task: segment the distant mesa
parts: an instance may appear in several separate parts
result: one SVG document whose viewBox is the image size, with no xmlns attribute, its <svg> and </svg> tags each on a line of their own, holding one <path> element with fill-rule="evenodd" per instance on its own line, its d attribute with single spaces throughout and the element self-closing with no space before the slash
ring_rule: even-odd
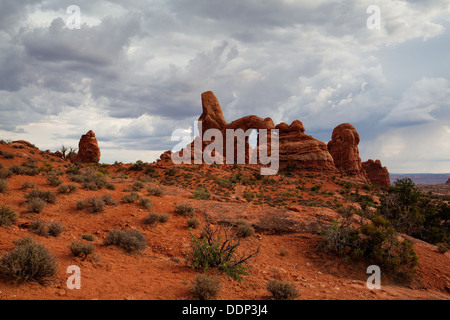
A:
<svg viewBox="0 0 450 320">
<path fill-rule="evenodd" d="M 91 129 L 86 134 L 82 135 L 81 139 L 80 139 L 78 147 L 78 154 L 73 158 L 72 162 L 91 163 L 99 163 L 101 154 L 95 134 Z"/>
<path fill-rule="evenodd" d="M 370 160 L 363 164 L 360 159 L 358 147 L 360 140 L 359 134 L 352 124 L 346 123 L 341 124 L 333 130 L 331 140 L 326 144 L 305 133 L 305 128 L 301 120 L 295 120 L 289 125 L 283 122 L 275 125 L 270 117 L 262 118 L 255 115 L 249 115 L 227 123 L 218 100 L 212 91 L 207 91 L 201 94 L 202 112 L 198 120 L 203 135 L 208 129 L 217 129 L 225 136 L 226 129 L 241 129 L 245 131 L 249 129 L 267 129 L 270 137 L 270 130 L 277 129 L 279 133 L 279 165 L 280 169 L 288 167 L 317 171 L 336 172 L 340 171 L 350 176 L 382 186 L 389 186 L 389 174 L 387 168 L 382 166 L 379 160 Z M 197 137 L 187 146 L 187 150 L 191 150 L 191 159 L 195 156 L 194 142 L 201 137 Z M 163 161 L 171 161 L 172 151 L 167 151 L 159 158 Z M 245 140 L 246 161 L 248 158 L 248 151 L 249 147 L 248 136 Z M 202 141 L 202 152 L 212 142 Z M 222 153 L 224 159 L 226 154 L 226 147 L 224 142 Z M 261 147 L 257 140 L 257 148 Z M 183 151 L 178 153 L 181 157 Z M 237 147 L 235 143 L 235 151 Z"/>
</svg>

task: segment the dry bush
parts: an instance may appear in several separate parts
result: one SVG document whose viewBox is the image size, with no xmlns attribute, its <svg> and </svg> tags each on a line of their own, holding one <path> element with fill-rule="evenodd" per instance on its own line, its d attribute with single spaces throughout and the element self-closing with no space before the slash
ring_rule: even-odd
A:
<svg viewBox="0 0 450 320">
<path fill-rule="evenodd" d="M 37 282 L 40 284 L 46 284 L 53 279 L 58 268 L 58 263 L 54 256 L 50 254 L 43 244 L 36 243 L 32 238 L 23 238 L 15 242 L 16 247 L 12 250 L 1 257 L 0 262 L 0 273 L 7 279 L 17 283 L 21 283 L 27 281 L 32 281 Z"/>
<path fill-rule="evenodd" d="M 190 291 L 200 300 L 208 300 L 213 299 L 217 296 L 220 291 L 222 287 L 218 278 L 211 276 L 207 274 L 197 274 L 191 286 Z"/>
</svg>

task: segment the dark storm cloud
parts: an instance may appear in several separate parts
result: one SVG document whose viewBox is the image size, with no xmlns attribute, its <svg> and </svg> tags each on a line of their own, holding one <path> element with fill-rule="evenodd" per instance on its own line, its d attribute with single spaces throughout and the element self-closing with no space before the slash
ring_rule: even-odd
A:
<svg viewBox="0 0 450 320">
<path fill-rule="evenodd" d="M 12 132 L 18 129 L 27 130 L 29 123 L 43 122 L 77 130 L 77 135 L 69 131 L 51 133 L 59 138 L 75 139 L 84 131 L 93 129 L 108 148 L 132 146 L 137 149 L 167 149 L 171 146 L 170 133 L 177 128 L 189 128 L 201 113 L 200 94 L 213 89 L 221 104 L 227 122 L 251 114 L 273 118 L 275 122 L 302 120 L 308 133 L 328 141 L 333 127 L 343 122 L 352 122 L 365 139 L 376 141 L 381 134 L 397 126 L 413 126 L 450 118 L 445 110 L 448 93 L 449 70 L 444 67 L 435 67 L 446 55 L 434 55 L 436 62 L 427 62 L 432 68 L 418 68 L 409 73 L 410 65 L 401 62 L 403 56 L 411 57 L 402 45 L 410 43 L 408 50 L 421 49 L 415 53 L 415 63 L 422 62 L 433 49 L 448 52 L 450 44 L 441 40 L 440 35 L 447 37 L 449 0 L 401 1 L 379 0 L 383 28 L 370 31 L 366 26 L 368 1 L 271 1 L 249 0 L 142 1 L 136 0 L 118 1 L 76 1 L 81 11 L 81 30 L 66 29 L 67 7 L 73 4 L 70 0 L 48 1 L 4 1 L 0 4 L 0 129 Z M 390 141 L 392 146 L 399 146 L 406 131 L 397 130 L 398 139 Z M 431 45 L 423 39 L 434 40 Z"/>
</svg>

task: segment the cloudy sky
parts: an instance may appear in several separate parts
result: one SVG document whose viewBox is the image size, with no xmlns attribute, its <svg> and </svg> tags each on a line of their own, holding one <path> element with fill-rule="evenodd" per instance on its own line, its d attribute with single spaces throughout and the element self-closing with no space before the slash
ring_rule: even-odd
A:
<svg viewBox="0 0 450 320">
<path fill-rule="evenodd" d="M 351 122 L 362 136 L 359 147 L 362 160 L 380 159 L 391 173 L 450 173 L 450 0 L 225 0 L 122 0 L 99 1 L 85 0 L 0 0 L 0 138 L 7 140 L 26 139 L 41 149 L 57 150 L 63 145 L 76 147 L 81 135 L 92 129 L 96 134 L 102 153 L 102 163 L 146 161 L 150 162 L 176 145 L 170 138 L 174 129 L 189 129 L 201 113 L 201 93 L 211 89 L 218 98 L 228 122 L 250 114 L 272 118 L 275 123 L 302 120 L 307 133 L 327 143 L 334 127 L 344 122 Z M 72 4 L 80 9 L 80 27 L 76 29 L 76 11 L 67 11 Z M 377 11 L 367 10 L 373 4 L 379 8 L 379 21 Z"/>
</svg>

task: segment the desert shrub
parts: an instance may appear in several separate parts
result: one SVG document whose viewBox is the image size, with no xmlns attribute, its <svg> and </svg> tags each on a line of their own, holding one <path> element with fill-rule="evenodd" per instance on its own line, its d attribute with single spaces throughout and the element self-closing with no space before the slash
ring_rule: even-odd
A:
<svg viewBox="0 0 450 320">
<path fill-rule="evenodd" d="M 193 217 L 195 213 L 195 211 L 194 207 L 187 203 L 183 203 L 183 204 L 176 205 L 175 209 L 175 213 L 179 215 L 190 217 Z"/>
<path fill-rule="evenodd" d="M 39 219 L 36 219 L 30 223 L 30 227 L 32 231 L 36 234 L 40 236 L 46 236 L 47 234 L 47 230 L 45 222 Z"/>
<path fill-rule="evenodd" d="M 190 292 L 194 294 L 199 300 L 207 300 L 214 299 L 219 293 L 222 287 L 218 278 L 211 276 L 207 274 L 197 274 L 194 280 L 191 285 Z"/>
<path fill-rule="evenodd" d="M 111 183 L 108 182 L 106 177 L 102 174 L 98 174 L 95 170 L 91 169 L 87 169 L 82 172 L 77 174 L 73 174 L 69 175 L 69 179 L 82 185 L 84 189 L 94 191 L 99 190 L 105 187 L 110 188 Z"/>
<path fill-rule="evenodd" d="M 112 230 L 108 232 L 108 233 L 104 241 L 104 245 L 116 245 L 124 250 L 129 253 L 138 252 L 146 248 L 147 246 L 147 242 L 146 238 L 141 231 L 137 230 Z"/>
<path fill-rule="evenodd" d="M 56 199 L 56 194 L 50 191 L 46 191 L 37 189 L 32 189 L 34 190 L 30 190 L 29 193 L 24 197 L 28 200 L 35 198 L 39 198 L 46 202 L 47 203 L 55 203 Z"/>
<path fill-rule="evenodd" d="M 9 178 L 12 174 L 12 173 L 9 169 L 1 168 L 0 169 L 0 179 L 4 179 Z"/>
<path fill-rule="evenodd" d="M 17 283 L 21 283 L 27 281 L 34 281 L 43 284 L 47 284 L 55 275 L 58 268 L 58 263 L 57 261 L 42 244 L 36 243 L 32 238 L 22 238 L 17 241 L 15 248 L 1 257 L 0 262 L 0 273 L 7 279 Z"/>
<path fill-rule="evenodd" d="M 51 174 L 46 177 L 46 179 L 50 184 L 50 185 L 55 187 L 60 185 L 64 182 L 56 175 Z"/>
<path fill-rule="evenodd" d="M 241 248 L 240 238 L 236 236 L 230 236 L 229 232 L 231 228 L 226 229 L 222 224 L 215 230 L 212 229 L 208 220 L 202 231 L 203 238 L 198 239 L 191 233 L 192 238 L 191 249 L 187 256 L 187 262 L 191 265 L 193 269 L 201 268 L 205 271 L 210 267 L 215 267 L 223 271 L 236 280 L 240 281 L 242 275 L 247 275 L 249 267 L 247 263 L 254 256 L 259 252 L 260 247 L 255 251 L 249 254 L 245 251 L 239 252 Z"/>
<path fill-rule="evenodd" d="M 296 298 L 300 295 L 294 283 L 273 279 L 274 280 L 270 280 L 267 284 L 267 289 L 272 295 L 273 299 L 278 300 L 292 300 Z"/>
<path fill-rule="evenodd" d="M 71 193 L 77 190 L 77 186 L 73 184 L 69 184 L 67 185 L 61 184 L 58 188 L 58 192 L 63 194 L 67 193 Z"/>
<path fill-rule="evenodd" d="M 47 204 L 45 201 L 40 198 L 35 197 L 28 200 L 27 203 L 28 209 L 32 212 L 36 213 L 40 213 L 44 208 Z"/>
<path fill-rule="evenodd" d="M 104 210 L 105 202 L 101 199 L 96 197 L 92 197 L 87 200 L 87 202 L 88 212 L 92 213 L 96 213 L 103 212 Z"/>
<path fill-rule="evenodd" d="M 449 247 L 450 246 L 446 243 L 440 243 L 438 244 L 437 245 L 437 251 L 440 253 L 444 253 L 448 251 Z"/>
<path fill-rule="evenodd" d="M 127 194 L 122 197 L 122 201 L 126 203 L 132 203 L 140 199 L 140 198 L 139 194 L 135 192 L 130 192 L 132 193 Z"/>
<path fill-rule="evenodd" d="M 82 260 L 86 259 L 88 255 L 93 253 L 95 250 L 95 246 L 92 244 L 82 242 L 78 241 L 73 241 L 68 247 L 72 253 L 75 257 L 82 257 Z"/>
<path fill-rule="evenodd" d="M 39 174 L 40 172 L 40 168 L 36 165 L 32 163 L 28 162 L 24 162 L 26 163 L 23 163 L 21 169 L 21 173 L 19 174 L 31 176 L 35 176 Z"/>
<path fill-rule="evenodd" d="M 7 189 L 8 187 L 8 182 L 4 179 L 0 179 L 0 193 L 4 193 Z"/>
<path fill-rule="evenodd" d="M 17 215 L 14 211 L 14 210 L 9 207 L 5 206 L 0 206 L 0 226 L 9 226 L 13 224 L 17 221 Z"/>
<path fill-rule="evenodd" d="M 6 159 L 13 159 L 15 157 L 14 154 L 8 153 L 10 152 L 2 151 L 1 155 Z"/>
<path fill-rule="evenodd" d="M 160 197 L 162 194 L 162 189 L 158 187 L 153 187 L 149 186 L 147 190 L 149 196 L 150 195 L 156 196 Z"/>
<path fill-rule="evenodd" d="M 398 232 L 404 233 L 433 244 L 442 243 L 446 243 L 450 245 L 450 205 L 444 201 L 437 199 L 433 199 L 430 195 L 422 194 L 410 178 L 396 180 L 394 184 L 389 187 L 387 194 L 381 196 L 378 208 L 378 213 L 387 219 Z"/>
<path fill-rule="evenodd" d="M 237 222 L 237 230 L 236 232 L 239 237 L 248 237 L 254 234 L 255 232 L 254 228 L 247 222 L 242 220 Z"/>
<path fill-rule="evenodd" d="M 147 209 L 151 209 L 153 206 L 153 201 L 151 199 L 145 198 L 141 198 L 139 201 L 139 205 L 142 206 Z"/>
<path fill-rule="evenodd" d="M 77 200 L 76 207 L 78 210 L 82 210 L 86 208 L 87 204 L 87 201 L 83 200 L 79 200 L 78 202 Z"/>
<path fill-rule="evenodd" d="M 52 164 L 49 163 L 45 161 L 44 160 L 40 168 L 40 171 L 48 173 L 49 172 L 52 170 L 53 170 L 53 168 Z"/>
<path fill-rule="evenodd" d="M 329 227 L 323 229 L 321 233 L 323 240 L 319 245 L 319 248 L 326 253 L 330 253 L 330 252 L 338 254 L 340 256 L 344 256 L 348 254 L 353 248 L 358 247 L 359 236 L 359 232 L 354 228 L 346 221 L 340 223 L 337 221 L 333 221 Z"/>
<path fill-rule="evenodd" d="M 55 221 L 51 223 L 50 223 L 47 228 L 47 232 L 50 236 L 57 237 L 61 234 L 64 229 L 64 227 L 62 223 Z"/>
<path fill-rule="evenodd" d="M 255 195 L 253 192 L 249 191 L 245 191 L 243 195 L 247 202 L 251 202 L 254 199 Z"/>
<path fill-rule="evenodd" d="M 170 215 L 161 213 L 150 212 L 144 219 L 143 222 L 147 225 L 154 225 L 158 223 L 163 223 L 167 222 L 170 218 Z"/>
<path fill-rule="evenodd" d="M 207 200 L 210 198 L 210 194 L 208 190 L 207 189 L 203 187 L 199 187 L 198 189 L 193 192 L 192 197 L 192 198 L 200 200 Z"/>
<path fill-rule="evenodd" d="M 24 190 L 29 189 L 33 189 L 35 188 L 35 184 L 31 182 L 27 181 L 25 182 L 21 185 L 21 189 Z"/>
<path fill-rule="evenodd" d="M 135 181 L 137 182 L 133 183 L 132 188 L 134 191 L 138 191 L 144 188 L 145 184 L 141 181 Z"/>
<path fill-rule="evenodd" d="M 380 215 L 372 217 L 372 223 L 367 223 L 358 229 L 352 226 L 348 219 L 340 224 L 336 222 L 322 232 L 324 239 L 319 248 L 353 259 L 363 259 L 373 264 L 383 266 L 385 271 L 400 280 L 410 280 L 414 274 L 414 270 L 417 265 L 418 259 L 413 249 L 411 242 L 407 240 L 400 241 L 395 230 L 389 222 Z"/>
<path fill-rule="evenodd" d="M 58 188 L 58 192 L 64 194 L 64 193 L 68 193 L 69 189 L 67 186 L 68 185 L 65 185 L 61 184 Z"/>
<path fill-rule="evenodd" d="M 191 218 L 187 220 L 187 226 L 190 228 L 194 228 L 194 229 L 198 227 L 200 223 L 197 218 Z"/>
<path fill-rule="evenodd" d="M 94 241 L 94 239 L 95 239 L 93 234 L 89 233 L 83 233 L 81 236 L 82 239 L 88 241 Z"/>
<path fill-rule="evenodd" d="M 109 194 L 103 194 L 100 199 L 106 204 L 104 205 L 110 205 L 114 206 L 118 205 L 118 201 L 112 198 L 113 197 Z"/>
<path fill-rule="evenodd" d="M 135 171 L 140 171 L 144 170 L 147 166 L 148 165 L 141 160 L 137 160 L 135 163 L 130 166 L 128 170 Z"/>
</svg>

